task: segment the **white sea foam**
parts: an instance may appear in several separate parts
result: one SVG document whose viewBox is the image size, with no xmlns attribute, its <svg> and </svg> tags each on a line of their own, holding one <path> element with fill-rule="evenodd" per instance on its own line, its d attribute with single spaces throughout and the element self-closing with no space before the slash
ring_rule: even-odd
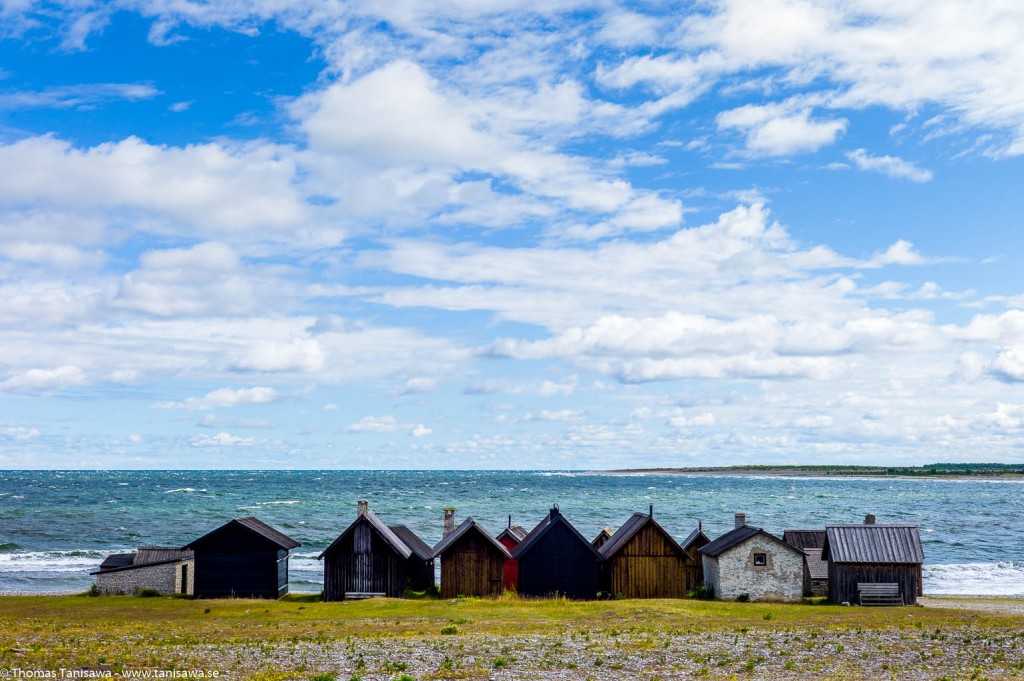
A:
<svg viewBox="0 0 1024 681">
<path fill-rule="evenodd" d="M 100 562 L 109 554 L 117 551 L 108 552 L 91 550 L 70 550 L 68 551 L 21 552 L 0 554 L 0 573 L 76 573 L 84 575 L 91 571 L 98 569 Z"/>
<path fill-rule="evenodd" d="M 178 493 L 184 493 L 205 492 L 208 490 L 204 489 L 198 489 L 187 487 L 185 488 L 179 488 L 168 490 L 164 492 L 165 494 Z"/>
<path fill-rule="evenodd" d="M 1006 561 L 993 563 L 939 564 L 923 566 L 923 590 L 926 595 L 970 595 L 1003 596 L 1024 596 L 1024 561 Z"/>
<path fill-rule="evenodd" d="M 289 500 L 287 501 L 280 501 L 258 502 L 255 503 L 256 506 L 277 505 L 291 505 L 301 503 L 297 500 Z"/>
</svg>

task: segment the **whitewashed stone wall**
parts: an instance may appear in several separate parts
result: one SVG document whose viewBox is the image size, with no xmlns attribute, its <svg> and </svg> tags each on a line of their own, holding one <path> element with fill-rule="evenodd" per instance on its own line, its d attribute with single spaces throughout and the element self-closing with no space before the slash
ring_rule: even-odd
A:
<svg viewBox="0 0 1024 681">
<path fill-rule="evenodd" d="M 181 593 L 182 564 L 188 565 L 188 594 L 194 593 L 194 560 L 187 560 L 180 563 L 168 563 L 96 574 L 96 585 L 101 594 L 108 595 L 134 594 L 143 589 L 153 589 L 165 594 Z"/>
<path fill-rule="evenodd" d="M 752 601 L 801 602 L 803 587 L 803 557 L 799 552 L 793 551 L 762 535 L 756 535 L 716 557 L 703 556 L 705 583 L 713 588 L 715 597 L 724 600 L 733 600 L 741 594 L 748 594 Z M 766 553 L 766 566 L 754 566 L 754 553 Z"/>
</svg>

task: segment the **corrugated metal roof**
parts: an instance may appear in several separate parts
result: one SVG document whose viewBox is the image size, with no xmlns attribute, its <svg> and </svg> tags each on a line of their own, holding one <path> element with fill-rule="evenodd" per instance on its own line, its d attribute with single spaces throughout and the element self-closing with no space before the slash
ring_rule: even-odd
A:
<svg viewBox="0 0 1024 681">
<path fill-rule="evenodd" d="M 407 546 L 418 559 L 426 561 L 433 558 L 433 549 L 428 545 L 410 529 L 404 525 L 392 525 L 388 528 Z"/>
<path fill-rule="evenodd" d="M 809 548 L 822 548 L 825 540 L 825 530 L 785 530 L 783 534 L 783 541 L 801 550 Z"/>
<path fill-rule="evenodd" d="M 662 534 L 681 554 L 685 552 L 664 528 L 654 520 L 651 515 L 638 512 L 633 514 L 614 534 L 611 539 L 600 548 L 600 553 L 606 558 L 610 558 L 629 542 L 646 524 L 652 523 Z"/>
<path fill-rule="evenodd" d="M 404 559 L 408 559 L 413 551 L 386 525 L 371 511 L 367 509 L 364 513 L 358 515 L 354 521 L 318 556 L 318 561 L 329 553 L 347 537 L 361 521 L 365 520 L 382 539 L 390 547 Z"/>
<path fill-rule="evenodd" d="M 252 516 L 234 519 L 184 546 L 185 549 L 191 548 L 230 525 L 234 524 L 242 527 L 270 541 L 281 549 L 288 550 L 301 546 L 301 544 L 256 518 Z"/>
<path fill-rule="evenodd" d="M 484 528 L 471 517 L 467 517 L 452 533 L 442 539 L 433 549 L 433 556 L 438 557 L 460 538 L 467 533 L 474 530 L 478 532 L 507 558 L 512 557 L 505 547 L 501 544 Z"/>
<path fill-rule="evenodd" d="M 135 555 L 133 565 L 140 565 L 163 562 L 192 559 L 194 555 L 192 551 L 174 547 L 140 547 Z"/>
<path fill-rule="evenodd" d="M 511 556 L 517 559 L 522 555 L 530 551 L 532 547 L 536 545 L 539 539 L 558 523 L 563 525 L 594 553 L 598 560 L 602 560 L 603 556 L 568 520 L 565 516 L 560 513 L 557 508 L 553 508 L 549 513 L 513 550 Z"/>
<path fill-rule="evenodd" d="M 701 548 L 700 552 L 712 557 L 716 557 L 728 550 L 756 535 L 763 535 L 789 550 L 802 554 L 802 552 L 762 529 L 746 525 L 744 525 L 725 534 Z"/>
<path fill-rule="evenodd" d="M 917 526 L 901 525 L 842 525 L 844 526 L 827 526 L 823 554 L 826 559 L 838 563 L 918 564 L 923 563 L 924 555 Z"/>
<path fill-rule="evenodd" d="M 808 547 L 803 550 L 808 571 L 811 579 L 828 579 L 828 562 L 822 559 L 822 549 L 815 547 Z"/>
</svg>

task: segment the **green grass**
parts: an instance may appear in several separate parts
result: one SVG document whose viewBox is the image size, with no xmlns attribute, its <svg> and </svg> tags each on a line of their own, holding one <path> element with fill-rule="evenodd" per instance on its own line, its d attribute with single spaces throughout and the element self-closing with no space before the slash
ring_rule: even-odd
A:
<svg viewBox="0 0 1024 681">
<path fill-rule="evenodd" d="M 373 599 L 344 603 L 320 603 L 315 596 L 293 596 L 277 601 L 245 600 L 190 600 L 168 597 L 0 596 L 0 667 L 41 668 L 107 665 L 131 667 L 157 667 L 203 659 L 211 647 L 231 652 L 242 649 L 286 651 L 335 645 L 352 648 L 378 640 L 403 639 L 419 646 L 457 646 L 530 633 L 554 644 L 566 636 L 603 638 L 608 646 L 625 637 L 629 646 L 645 654 L 664 649 L 672 636 L 708 632 L 742 637 L 749 632 L 824 632 L 838 630 L 858 632 L 895 628 L 919 640 L 926 631 L 968 629 L 976 639 L 986 627 L 1021 629 L 1022 618 L 928 608 L 865 608 L 683 600 L 636 600 L 577 602 L 560 599 Z M 497 648 L 486 666 L 501 667 L 496 661 L 513 659 Z M 451 669 L 437 672 L 453 678 L 471 671 Z M 405 660 L 393 660 L 392 673 L 402 672 Z M 313 668 L 302 679 L 331 671 Z M 593 659 L 607 657 L 608 651 L 596 650 Z M 459 636 L 445 635 L 454 626 Z M 292 668 L 303 662 L 296 656 Z M 268 669 L 266 679 L 276 678 Z"/>
</svg>

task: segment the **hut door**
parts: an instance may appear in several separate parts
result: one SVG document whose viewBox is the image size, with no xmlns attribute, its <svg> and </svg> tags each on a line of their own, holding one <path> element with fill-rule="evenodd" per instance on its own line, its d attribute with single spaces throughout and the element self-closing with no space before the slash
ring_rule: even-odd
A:
<svg viewBox="0 0 1024 681">
<path fill-rule="evenodd" d="M 353 576 L 354 582 L 352 591 L 363 592 L 370 592 L 375 591 L 372 587 L 373 573 L 372 539 L 369 526 L 365 523 L 360 523 L 354 530 L 354 572 Z"/>
<path fill-rule="evenodd" d="M 180 594 L 188 594 L 188 565 L 184 563 L 181 567 L 181 583 Z"/>
</svg>

